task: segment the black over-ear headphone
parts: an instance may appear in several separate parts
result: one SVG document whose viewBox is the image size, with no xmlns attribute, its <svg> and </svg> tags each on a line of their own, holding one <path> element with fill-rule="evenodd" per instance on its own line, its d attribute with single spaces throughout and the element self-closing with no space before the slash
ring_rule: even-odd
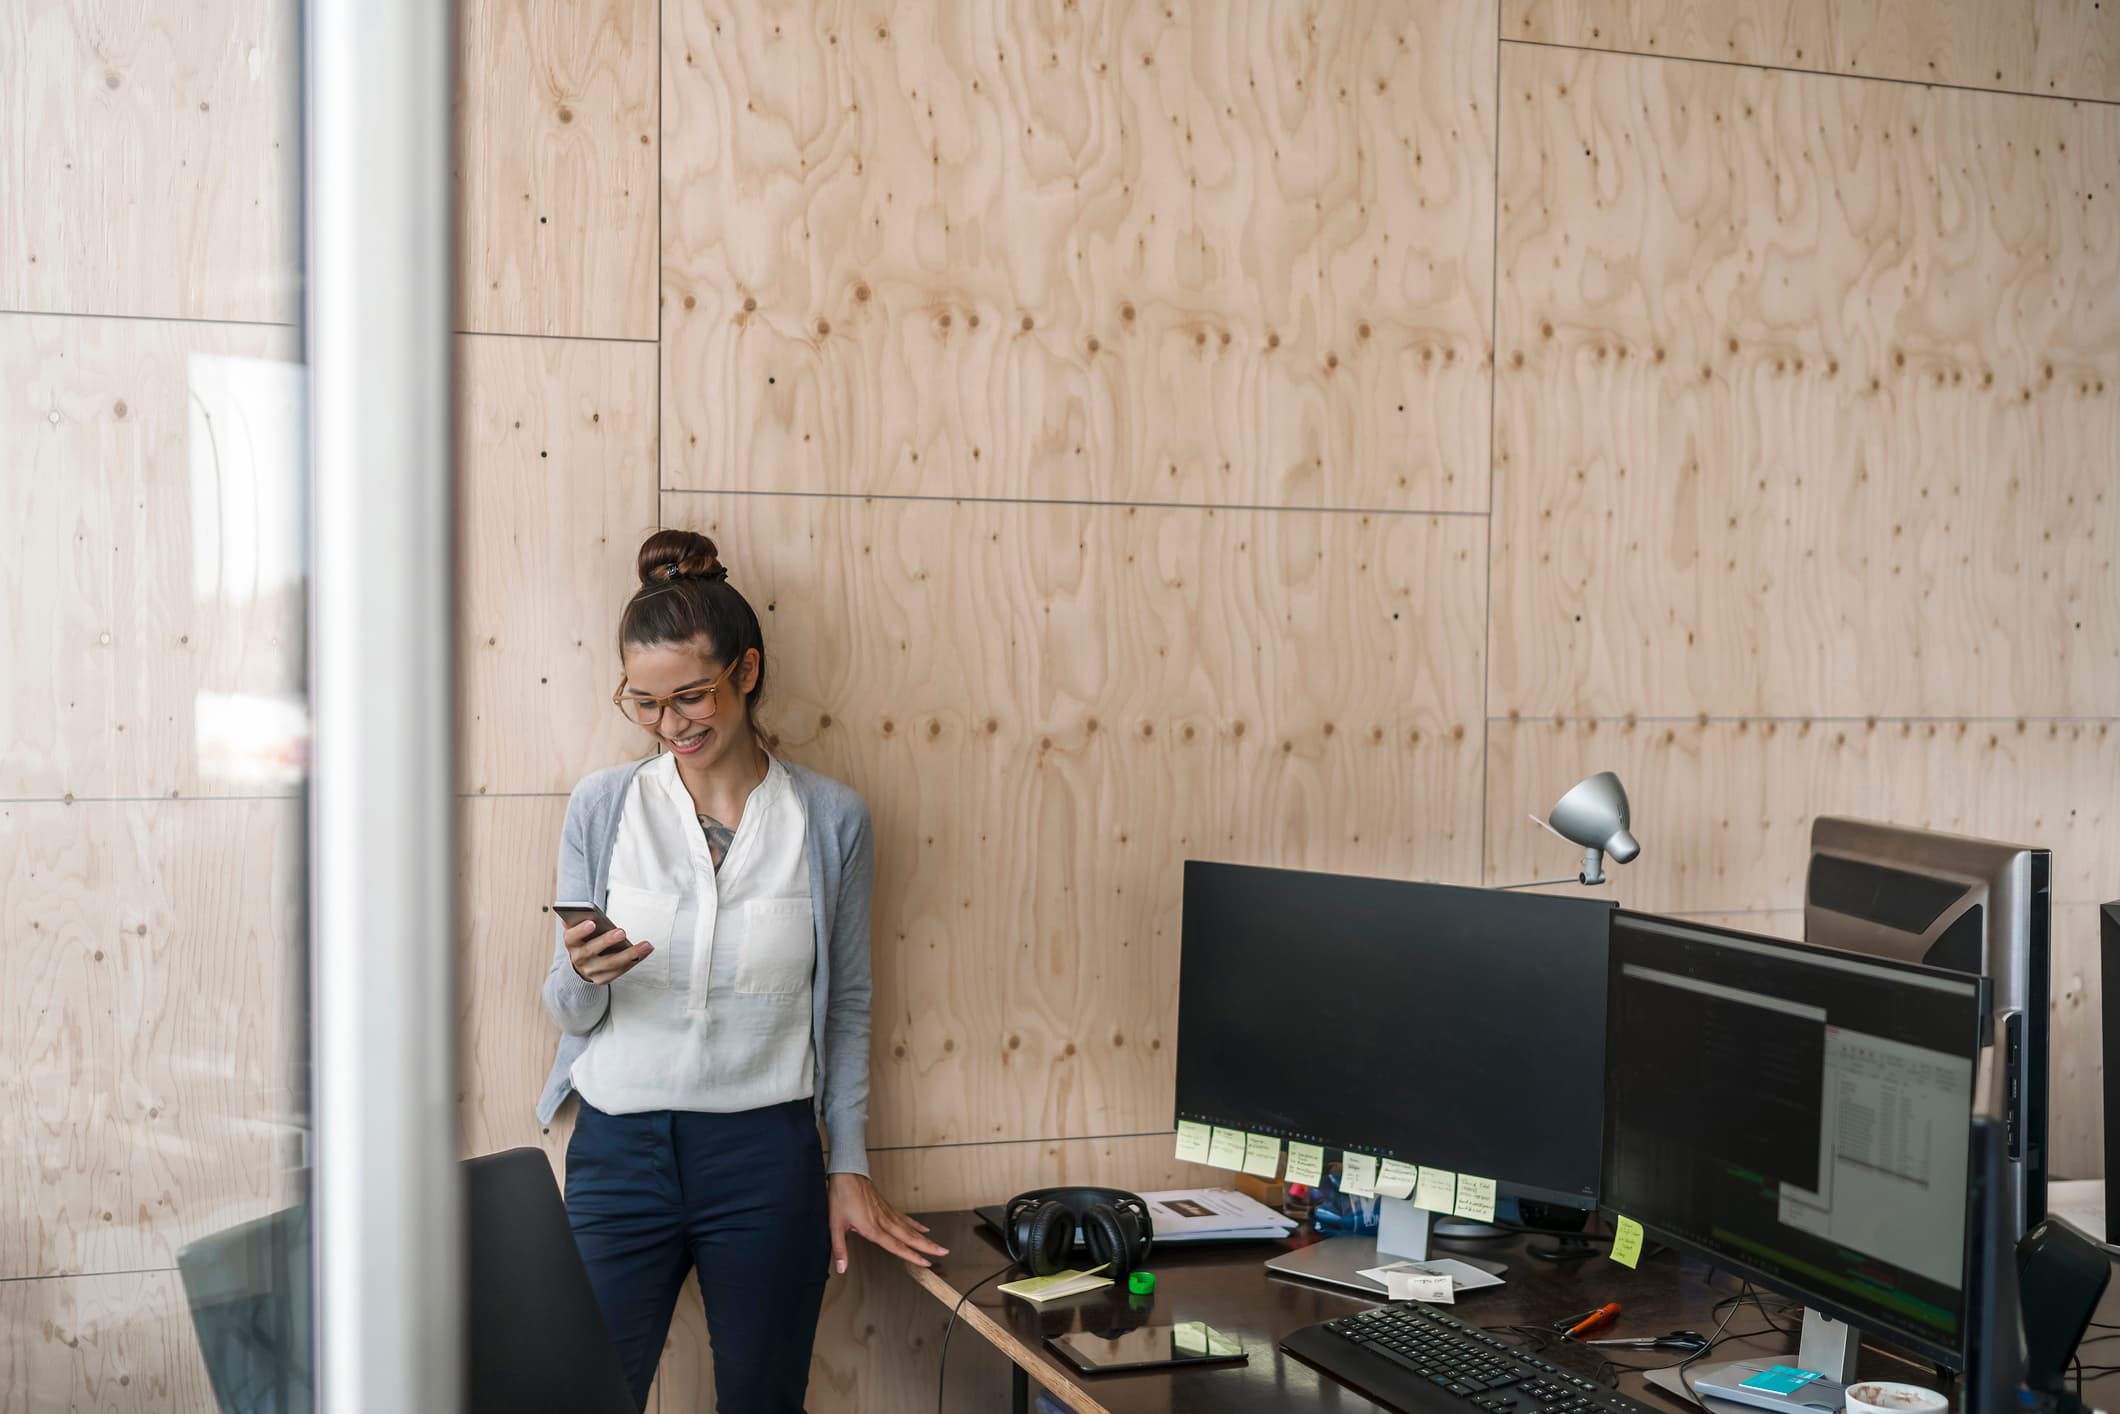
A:
<svg viewBox="0 0 2120 1414">
<path fill-rule="evenodd" d="M 1106 1274 L 1121 1281 L 1145 1262 L 1152 1245 L 1153 1225 L 1147 1204 L 1138 1196 L 1121 1190 L 1093 1187 L 1064 1187 L 1033 1190 L 1010 1199 L 1006 1207 L 1004 1223 L 1009 1256 L 1037 1276 L 1048 1276 L 1067 1268 L 1078 1223 L 1093 1266 L 1109 1266 Z"/>
</svg>

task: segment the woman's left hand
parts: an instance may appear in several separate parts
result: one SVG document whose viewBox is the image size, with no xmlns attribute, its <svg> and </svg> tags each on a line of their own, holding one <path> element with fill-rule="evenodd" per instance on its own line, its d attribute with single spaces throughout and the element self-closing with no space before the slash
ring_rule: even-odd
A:
<svg viewBox="0 0 2120 1414">
<path fill-rule="evenodd" d="M 929 1229 L 898 1212 L 878 1191 L 867 1176 L 839 1172 L 829 1178 L 829 1216 L 833 1269 L 843 1275 L 848 1267 L 847 1232 L 853 1232 L 898 1257 L 923 1267 L 931 1265 L 926 1256 L 947 1256 L 947 1250 L 926 1237 Z"/>
</svg>

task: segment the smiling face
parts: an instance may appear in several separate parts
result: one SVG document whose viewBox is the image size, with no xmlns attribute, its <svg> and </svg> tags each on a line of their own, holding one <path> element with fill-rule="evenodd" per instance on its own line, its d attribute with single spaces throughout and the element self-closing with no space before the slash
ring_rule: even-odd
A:
<svg viewBox="0 0 2120 1414">
<path fill-rule="evenodd" d="M 757 681 L 759 656 L 755 649 L 746 651 L 734 665 L 719 659 L 703 639 L 688 644 L 627 645 L 624 650 L 625 694 L 628 699 L 669 699 L 654 722 L 639 725 L 688 769 L 705 770 L 724 760 L 747 760 L 754 742 L 746 697 Z"/>
</svg>

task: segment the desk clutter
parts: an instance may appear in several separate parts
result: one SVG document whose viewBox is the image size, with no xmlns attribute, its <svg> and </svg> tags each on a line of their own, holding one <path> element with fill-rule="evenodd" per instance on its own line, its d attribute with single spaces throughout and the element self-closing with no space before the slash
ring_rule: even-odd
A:
<svg viewBox="0 0 2120 1414">
<path fill-rule="evenodd" d="M 2105 1253 L 2046 1207 L 2050 857 L 2043 850 L 1825 818 L 1815 822 L 1802 941 L 1628 910 L 1594 899 L 1195 862 L 1185 866 L 1173 1155 L 1304 1205 L 1318 1239 L 1275 1243 L 1266 1278 L 1315 1283 L 1387 1303 L 1281 1334 L 1277 1349 L 1391 1410 L 1580 1414 L 1654 1407 L 1557 1367 L 1480 1322 L 1508 1267 L 1480 1254 L 1514 1242 L 1535 1272 L 1637 1270 L 1657 1256 L 1742 1282 L 1753 1303 L 1788 1346 L 1719 1358 L 1740 1301 L 1702 1331 L 1630 1328 L 1621 1303 L 1599 1302 L 1551 1339 L 1670 1354 L 1655 1394 L 1715 1409 L 1923 1408 L 1950 1395 L 1970 1410 L 2073 1405 L 2064 1372 L 2104 1285 Z M 1863 1342 L 1897 1356 L 1912 1380 L 1856 1379 Z M 1157 1242 L 1171 1206 L 1138 1201 Z M 1318 1039 L 1292 1057 L 1291 1033 Z M 1080 1223 L 1093 1255 L 1110 1251 Z"/>
</svg>

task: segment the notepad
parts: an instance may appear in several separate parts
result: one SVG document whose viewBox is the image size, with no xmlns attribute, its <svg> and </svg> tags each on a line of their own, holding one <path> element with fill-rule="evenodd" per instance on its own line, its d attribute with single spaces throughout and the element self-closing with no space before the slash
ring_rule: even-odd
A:
<svg viewBox="0 0 2120 1414">
<path fill-rule="evenodd" d="M 1457 1180 L 1455 1215 L 1468 1220 L 1490 1223 L 1494 1220 L 1497 1188 L 1495 1180 L 1461 1173 Z"/>
<path fill-rule="evenodd" d="M 1209 1160 L 1212 1131 L 1210 1126 L 1197 1122 L 1181 1121 L 1177 1124 L 1175 1157 L 1180 1161 L 1204 1164 Z"/>
<path fill-rule="evenodd" d="M 1396 1199 L 1405 1199 L 1411 1196 L 1418 1181 L 1420 1170 L 1418 1166 L 1394 1159 L 1383 1159 L 1376 1180 L 1376 1190 L 1379 1196 Z"/>
<path fill-rule="evenodd" d="M 1455 1172 L 1424 1166 L 1420 1172 L 1415 1202 L 1418 1207 L 1440 1214 L 1450 1214 L 1454 1209 L 1457 1178 Z"/>
<path fill-rule="evenodd" d="M 1636 1267 L 1643 1248 L 1644 1234 L 1639 1222 L 1624 1216 L 1615 1216 L 1614 1241 L 1609 1255 L 1611 1260 L 1631 1269 Z"/>
<path fill-rule="evenodd" d="M 1385 1277 L 1389 1298 L 1394 1301 L 1411 1300 L 1433 1303 L 1454 1304 L 1453 1284 L 1449 1276 L 1437 1273 L 1391 1271 Z"/>
<path fill-rule="evenodd" d="M 1323 1181 L 1323 1150 L 1321 1146 L 1291 1142 L 1288 1147 L 1286 1176 L 1287 1183 L 1315 1187 Z"/>
<path fill-rule="evenodd" d="M 1084 1271 L 1069 1270 L 1043 1277 L 1032 1277 L 1001 1285 L 997 1289 L 1004 1294 L 1016 1296 L 1038 1303 L 1084 1293 L 1114 1284 L 1111 1278 L 1099 1275 L 1106 1270 L 1109 1263 Z"/>
<path fill-rule="evenodd" d="M 1348 1152 L 1344 1153 L 1340 1185 L 1341 1191 L 1349 1196 L 1362 1197 L 1376 1197 L 1376 1184 L 1377 1162 L 1374 1157 Z"/>
<path fill-rule="evenodd" d="M 1212 1166 L 1229 1170 L 1240 1170 L 1244 1162 L 1247 1137 L 1243 1131 L 1223 1128 L 1218 1126 L 1212 1132 L 1208 1162 Z"/>
<path fill-rule="evenodd" d="M 1247 1136 L 1246 1149 L 1241 1172 L 1270 1181 L 1278 1176 L 1281 1148 L 1280 1140 L 1270 1136 L 1251 1134 Z"/>
</svg>

